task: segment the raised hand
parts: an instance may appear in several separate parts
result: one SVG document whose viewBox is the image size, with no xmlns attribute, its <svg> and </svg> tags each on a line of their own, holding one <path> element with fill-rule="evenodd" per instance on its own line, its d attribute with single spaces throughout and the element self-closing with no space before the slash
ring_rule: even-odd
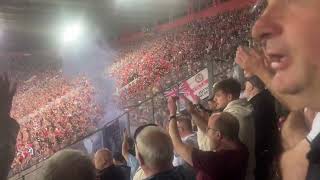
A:
<svg viewBox="0 0 320 180">
<path fill-rule="evenodd" d="M 254 49 L 250 48 L 243 47 L 239 47 L 236 54 L 236 60 L 235 58 L 236 63 L 240 65 L 246 72 L 247 73 L 257 75 L 259 76 L 259 74 L 267 72 L 271 73 L 271 69 L 269 67 L 268 59 L 264 54 L 263 52 L 260 52 Z"/>
<path fill-rule="evenodd" d="M 128 140 L 129 136 L 128 134 L 128 130 L 126 129 L 124 129 L 123 136 L 123 140 Z"/>
<path fill-rule="evenodd" d="M 168 100 L 168 108 L 170 115 L 171 116 L 172 116 L 176 115 L 177 107 L 176 103 L 177 99 L 176 97 L 169 97 Z"/>
<path fill-rule="evenodd" d="M 185 103 L 187 111 L 190 113 L 192 113 L 196 111 L 196 110 L 192 102 L 184 96 L 181 96 L 181 97 Z"/>
</svg>

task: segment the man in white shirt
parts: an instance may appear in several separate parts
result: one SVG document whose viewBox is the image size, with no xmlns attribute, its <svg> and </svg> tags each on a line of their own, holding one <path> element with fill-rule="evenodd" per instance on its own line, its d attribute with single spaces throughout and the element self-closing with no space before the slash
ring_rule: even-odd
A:
<svg viewBox="0 0 320 180">
<path fill-rule="evenodd" d="M 192 131 L 192 127 L 191 118 L 188 118 L 187 116 L 183 116 L 178 118 L 177 124 L 180 136 L 181 136 L 182 142 L 191 146 L 195 148 L 198 148 L 197 135 Z M 174 155 L 173 164 L 175 166 L 185 165 L 186 163 L 179 155 L 175 153 Z"/>
</svg>

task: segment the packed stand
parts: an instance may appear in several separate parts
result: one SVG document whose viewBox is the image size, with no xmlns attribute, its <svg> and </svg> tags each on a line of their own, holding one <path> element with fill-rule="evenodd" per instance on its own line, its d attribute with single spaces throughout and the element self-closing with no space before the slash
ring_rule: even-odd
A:
<svg viewBox="0 0 320 180">
<path fill-rule="evenodd" d="M 120 97 L 126 102 L 133 99 L 137 102 L 144 100 L 147 96 L 151 96 L 155 92 L 161 91 L 175 83 L 187 78 L 195 74 L 207 66 L 209 61 L 213 61 L 217 64 L 216 69 L 217 72 L 226 72 L 231 73 L 235 50 L 239 44 L 248 43 L 249 28 L 253 22 L 255 15 L 249 13 L 247 8 L 224 13 L 216 16 L 197 20 L 188 24 L 168 32 L 148 35 L 142 41 L 136 42 L 121 48 L 118 59 L 110 69 L 110 74 L 117 79 L 117 83 L 120 90 Z"/>
<path fill-rule="evenodd" d="M 119 94 L 119 103 L 124 107 L 138 104 L 160 92 L 162 92 L 176 83 L 189 78 L 208 66 L 209 61 L 213 62 L 214 72 L 214 81 L 216 82 L 231 76 L 233 68 L 234 52 L 239 44 L 247 44 L 249 41 L 248 36 L 250 27 L 253 21 L 256 16 L 248 12 L 248 9 L 243 9 L 220 14 L 216 16 L 198 20 L 177 29 L 165 33 L 148 35 L 141 41 L 133 43 L 121 48 L 118 59 L 110 69 L 110 74 L 117 79 Z M 145 120 L 145 114 L 150 114 L 151 108 L 149 100 L 148 103 L 144 103 L 130 114 L 130 120 L 137 124 L 142 124 Z M 166 98 L 161 95 L 157 95 L 153 101 L 155 107 L 155 121 L 157 121 L 159 115 L 163 116 L 165 111 L 157 105 L 161 100 Z"/>
<path fill-rule="evenodd" d="M 12 174 L 18 173 L 31 166 L 53 155 L 54 153 L 83 138 L 90 133 L 96 130 L 97 125 L 104 115 L 102 104 L 97 103 L 95 100 L 96 93 L 94 88 L 90 81 L 84 76 L 79 74 L 76 78 L 67 78 L 61 70 L 61 61 L 56 59 L 49 59 L 43 62 L 36 57 L 33 59 L 22 59 L 5 60 L 1 63 L 5 63 L 9 70 L 8 74 L 10 78 L 15 79 L 18 85 L 16 93 L 13 99 L 13 103 L 10 115 L 20 123 L 20 131 L 17 138 L 17 149 L 15 158 L 12 164 Z"/>
<path fill-rule="evenodd" d="M 313 1 L 306 4 L 293 2 L 270 1 L 265 12 L 253 29 L 253 35 L 267 51 L 261 52 L 251 47 L 240 47 L 237 51 L 236 61 L 245 71 L 245 89 L 243 98 L 241 98 L 241 85 L 236 79 L 224 78 L 213 86 L 213 96 L 208 99 L 208 109 L 204 108 L 201 102 L 192 102 L 181 95 L 187 106 L 188 120 L 192 120 L 197 131 L 192 133 L 191 138 L 196 133 L 198 146 L 190 146 L 185 139 L 186 131 L 181 130 L 186 127 L 183 123 L 182 117 L 177 115 L 177 97 L 170 97 L 166 102 L 168 113 L 169 124 L 166 129 L 153 124 L 141 125 L 132 135 L 124 133 L 122 153 L 130 170 L 130 178 L 136 179 L 161 180 L 183 180 L 192 178 L 182 166 L 174 167 L 173 160 L 176 154 L 193 169 L 197 180 L 215 180 L 274 179 L 270 175 L 276 175 L 277 179 L 311 180 L 320 178 L 319 169 L 320 119 L 319 112 L 320 108 L 319 97 L 319 63 L 313 60 L 318 58 L 319 52 L 317 48 L 319 29 L 315 24 L 320 18 L 318 11 L 320 5 L 319 1 Z M 112 159 L 112 152 L 107 149 L 100 149 L 95 155 L 93 161 L 87 156 L 77 151 L 64 150 L 51 157 L 45 167 L 42 179 L 62 180 L 67 179 L 91 180 L 96 179 L 129 179 L 129 172 L 127 167 L 122 168 L 124 161 L 118 165 Z M 6 177 L 6 172 L 12 161 L 12 151 L 19 128 L 16 122 L 10 118 L 10 111 L 11 103 L 14 92 L 6 78 L 1 78 L 0 95 L 1 137 L 1 142 L 11 145 L 7 147 L 1 146 L 0 165 L 5 171 L 0 171 L 0 178 Z M 282 124 L 277 130 L 276 125 L 279 116 L 276 111 L 277 100 L 290 111 L 281 115 Z M 279 44 L 288 44 L 280 46 L 288 51 L 290 59 L 285 56 L 269 54 L 269 48 L 279 47 Z M 276 133 L 280 133 L 281 137 L 282 152 L 281 156 L 276 155 L 277 141 Z M 279 162 L 280 174 L 273 172 L 273 159 Z M 131 135 L 132 143 L 128 143 Z M 294 5 L 296 11 L 291 11 Z M 282 18 L 274 18 L 278 15 Z"/>
</svg>

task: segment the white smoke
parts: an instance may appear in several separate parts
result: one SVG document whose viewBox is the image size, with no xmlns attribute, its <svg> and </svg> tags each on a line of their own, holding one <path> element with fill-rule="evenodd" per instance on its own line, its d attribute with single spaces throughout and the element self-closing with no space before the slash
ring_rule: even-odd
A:
<svg viewBox="0 0 320 180">
<path fill-rule="evenodd" d="M 119 116 L 122 112 L 112 101 L 112 95 L 115 91 L 115 81 L 106 75 L 106 67 L 110 66 L 113 62 L 116 54 L 116 51 L 111 48 L 106 42 L 101 42 L 102 37 L 97 34 L 91 34 L 89 37 L 76 45 L 72 46 L 65 46 L 60 52 L 62 59 L 62 70 L 65 76 L 73 78 L 76 77 L 80 74 L 82 74 L 86 76 L 94 87 L 95 89 L 95 96 L 96 102 L 102 105 L 105 110 L 105 114 L 101 125 L 102 125 L 114 119 Z"/>
</svg>

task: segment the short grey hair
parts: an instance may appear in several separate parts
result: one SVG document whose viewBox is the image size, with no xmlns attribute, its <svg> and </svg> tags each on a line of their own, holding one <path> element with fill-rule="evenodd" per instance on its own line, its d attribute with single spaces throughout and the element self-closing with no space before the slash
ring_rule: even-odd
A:
<svg viewBox="0 0 320 180">
<path fill-rule="evenodd" d="M 69 150 L 64 150 L 59 152 L 54 155 L 47 161 L 42 175 L 39 180 L 69 180 L 73 179 L 78 180 L 95 180 L 95 169 L 93 164 L 90 158 L 80 151 L 74 150 Z"/>
<path fill-rule="evenodd" d="M 173 157 L 173 144 L 170 137 L 169 136 L 164 130 L 158 127 L 152 126 L 148 126 L 150 127 L 145 127 L 138 135 L 136 141 L 137 147 L 137 151 L 143 159 L 146 165 L 151 168 L 162 168 L 172 163 Z"/>
</svg>

